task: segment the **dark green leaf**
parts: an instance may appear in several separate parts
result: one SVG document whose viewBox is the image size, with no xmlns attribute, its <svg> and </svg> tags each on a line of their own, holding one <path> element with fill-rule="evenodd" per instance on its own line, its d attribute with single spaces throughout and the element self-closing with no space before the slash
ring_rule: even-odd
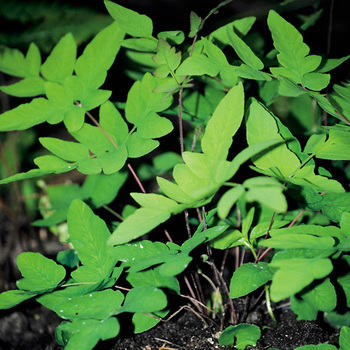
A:
<svg viewBox="0 0 350 350">
<path fill-rule="evenodd" d="M 57 313 L 61 317 L 67 319 L 86 319 L 93 318 L 102 320 L 114 315 L 121 306 L 124 298 L 123 294 L 119 291 L 114 291 L 111 289 L 105 289 L 107 290 L 97 291 L 82 295 L 69 297 L 65 296 L 60 296 L 53 294 L 46 294 L 39 297 L 37 299 L 41 304 Z"/>
<path fill-rule="evenodd" d="M 167 305 L 167 299 L 165 293 L 160 289 L 153 287 L 144 286 L 146 287 L 137 287 L 130 290 L 126 295 L 124 303 L 122 307 L 117 313 L 126 312 L 133 312 L 131 313 L 140 312 L 144 312 L 149 313 L 157 311 L 164 309 Z"/>
<path fill-rule="evenodd" d="M 310 289 L 305 291 L 306 292 L 301 293 L 302 298 L 308 303 L 317 309 L 321 311 L 327 312 L 331 311 L 336 307 L 337 301 L 337 297 L 335 289 L 329 278 L 327 278 L 321 282 L 321 283 Z"/>
<path fill-rule="evenodd" d="M 107 241 L 110 237 L 110 233 L 104 221 L 94 214 L 90 208 L 85 203 L 80 200 L 76 199 L 72 203 L 69 209 L 67 221 L 70 238 L 70 240 L 78 254 L 79 259 L 84 266 L 94 268 L 94 278 L 88 282 L 97 282 L 109 277 L 109 276 L 115 263 L 115 260 L 107 255 Z M 86 280 L 81 282 L 87 282 Z"/>
<path fill-rule="evenodd" d="M 318 312 L 317 308 L 316 308 L 308 303 L 299 296 L 295 295 L 291 297 L 291 307 L 293 311 L 297 316 L 297 320 L 304 320 L 315 321 L 317 318 Z"/>
<path fill-rule="evenodd" d="M 34 292 L 25 291 L 21 290 L 11 290 L 0 293 L 0 310 L 9 309 L 21 303 L 26 300 L 31 298 L 38 294 Z"/>
<path fill-rule="evenodd" d="M 191 11 L 190 16 L 190 30 L 189 37 L 192 38 L 196 36 L 198 32 L 201 28 L 202 20 L 202 18 L 198 16 L 195 12 Z"/>
<path fill-rule="evenodd" d="M 35 292 L 43 292 L 52 290 L 62 281 L 66 274 L 64 267 L 56 264 L 53 260 L 47 258 L 38 253 L 24 252 L 19 255 L 17 259 L 17 264 L 20 271 L 24 278 L 16 282 L 19 289 Z"/>
<path fill-rule="evenodd" d="M 119 333 L 120 327 L 118 320 L 114 317 L 107 318 L 109 319 L 99 321 L 95 319 L 79 320 L 74 320 L 71 322 L 64 322 L 59 325 L 56 330 L 56 337 L 60 345 L 64 346 L 65 350 L 72 350 L 76 349 L 87 350 L 91 350 L 101 340 L 105 340 L 116 337 Z"/>
<path fill-rule="evenodd" d="M 252 292 L 272 279 L 273 275 L 269 268 L 267 263 L 260 262 L 256 264 L 254 263 L 247 263 L 240 266 L 233 274 L 230 284 L 230 298 L 236 298 L 244 296 Z"/>
<path fill-rule="evenodd" d="M 261 334 L 260 329 L 257 325 L 249 324 L 242 323 L 235 326 L 230 326 L 224 330 L 220 336 L 219 341 L 219 345 L 227 345 L 231 346 L 235 345 L 236 349 L 244 350 L 248 345 L 255 346 Z"/>
</svg>

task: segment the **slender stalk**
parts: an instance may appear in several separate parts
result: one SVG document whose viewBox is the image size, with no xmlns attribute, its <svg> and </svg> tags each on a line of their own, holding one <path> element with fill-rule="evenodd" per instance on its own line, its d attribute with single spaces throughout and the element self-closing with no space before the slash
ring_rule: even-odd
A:
<svg viewBox="0 0 350 350">
<path fill-rule="evenodd" d="M 112 209 L 110 208 L 106 205 L 102 205 L 103 208 L 108 211 L 115 216 L 120 220 L 123 221 L 124 219 L 120 214 L 116 212 Z"/>
<path fill-rule="evenodd" d="M 179 110 L 178 114 L 179 120 L 179 132 L 180 144 L 180 148 L 181 158 L 184 151 L 184 143 L 183 128 L 182 109 L 183 90 L 184 89 L 180 88 L 179 93 L 178 104 L 179 102 Z M 184 164 L 183 158 L 182 161 Z"/>
<path fill-rule="evenodd" d="M 193 299 L 191 299 L 192 302 L 199 312 L 202 312 L 202 309 L 201 309 L 199 300 L 197 299 L 195 294 L 189 281 L 187 277 L 185 276 L 184 275 L 184 279 L 187 287 Z"/>
<path fill-rule="evenodd" d="M 288 227 L 292 227 L 297 221 L 305 212 L 307 210 L 303 209 L 297 216 L 288 226 Z"/>
<path fill-rule="evenodd" d="M 277 323 L 277 322 L 272 309 L 271 304 L 269 289 L 270 288 L 266 285 L 265 284 L 265 289 L 266 303 L 267 309 L 269 314 L 271 318 L 274 322 L 276 325 Z"/>
<path fill-rule="evenodd" d="M 139 186 L 142 192 L 145 193 L 146 193 L 146 192 L 143 186 L 136 173 L 130 164 L 129 162 L 127 165 L 135 180 Z"/>
<path fill-rule="evenodd" d="M 269 225 L 268 229 L 265 235 L 264 239 L 268 239 L 267 238 L 272 227 L 273 223 L 276 213 L 276 211 L 274 211 L 271 219 Z M 266 254 L 269 249 L 269 247 L 261 256 L 262 248 L 261 246 L 258 252 L 257 256 L 255 260 L 255 264 L 256 263 L 261 260 L 264 255 Z"/>
<path fill-rule="evenodd" d="M 212 268 L 216 279 L 219 286 L 221 290 L 222 297 L 225 298 L 222 300 L 225 300 L 225 305 L 227 302 L 231 310 L 230 315 L 230 323 L 234 324 L 235 326 L 237 323 L 237 319 L 235 310 L 232 299 L 230 298 L 230 294 L 227 286 L 226 283 L 221 275 L 217 269 L 214 263 L 209 260 L 205 262 L 210 265 Z"/>
</svg>

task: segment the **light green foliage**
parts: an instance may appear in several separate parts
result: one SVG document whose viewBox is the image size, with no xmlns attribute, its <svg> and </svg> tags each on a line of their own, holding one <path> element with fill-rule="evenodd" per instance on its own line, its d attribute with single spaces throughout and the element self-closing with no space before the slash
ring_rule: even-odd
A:
<svg viewBox="0 0 350 350">
<path fill-rule="evenodd" d="M 168 119 L 160 117 L 157 113 L 161 112 L 168 108 L 172 102 L 172 99 L 168 97 L 166 93 L 154 93 L 153 91 L 159 83 L 158 79 L 149 74 L 145 74 L 142 80 L 135 82 L 129 91 L 125 107 L 125 112 L 127 121 L 133 124 L 137 131 L 127 141 L 129 157 L 139 157 L 148 153 L 158 146 L 158 142 L 151 139 L 162 137 L 173 130 L 173 125 Z M 139 149 L 139 143 L 136 142 L 138 139 L 141 143 L 145 142 L 146 146 L 146 149 Z M 147 141 L 151 141 L 148 145 Z"/>
<path fill-rule="evenodd" d="M 108 278 L 115 264 L 115 260 L 107 255 L 107 240 L 110 235 L 108 230 L 104 222 L 99 217 L 95 216 L 90 208 L 80 200 L 74 200 L 71 205 L 68 213 L 68 217 L 67 221 L 69 230 L 70 238 L 75 250 L 78 252 L 78 257 L 83 266 L 79 267 L 76 271 L 72 273 L 72 277 L 77 281 L 82 282 L 99 282 L 106 278 Z"/>
<path fill-rule="evenodd" d="M 165 78 L 169 74 L 173 75 L 175 70 L 179 65 L 181 61 L 181 52 L 176 53 L 174 48 L 171 47 L 164 39 L 160 38 L 157 46 L 158 50 L 157 54 L 152 58 L 157 65 L 161 65 L 154 72 L 153 74 L 158 77 Z"/>
<path fill-rule="evenodd" d="M 244 36 L 248 33 L 255 22 L 256 18 L 254 17 L 248 17 L 244 18 L 238 19 L 223 26 L 219 28 L 212 32 L 209 36 L 210 39 L 214 39 L 220 43 L 225 46 L 229 45 L 230 41 L 228 37 L 228 30 L 234 27 L 234 29 L 236 33 L 240 33 L 240 35 Z"/>
<path fill-rule="evenodd" d="M 23 278 L 17 281 L 17 286 L 20 290 L 12 290 L 0 294 L 0 304 L 2 309 L 7 309 L 13 307 L 22 302 L 39 294 L 48 293 L 55 289 L 58 285 L 65 277 L 66 272 L 62 266 L 58 265 L 52 260 L 45 257 L 38 253 L 26 252 L 20 254 L 17 259 L 17 264 Z"/>
<path fill-rule="evenodd" d="M 35 81 L 28 83 L 23 80 L 17 84 L 22 84 L 20 88 L 20 96 L 31 96 L 45 93 L 48 99 L 36 98 L 30 103 L 24 104 L 1 115 L 1 130 L 5 131 L 18 129 L 22 130 L 44 122 L 55 124 L 64 121 L 69 131 L 78 131 L 84 124 L 84 113 L 89 109 L 97 107 L 109 98 L 110 93 L 97 90 L 106 79 L 106 73 L 113 62 L 120 47 L 124 34 L 116 24 L 112 24 L 103 30 L 89 43 L 81 56 L 76 61 L 76 44 L 71 34 L 65 35 L 55 47 L 40 69 L 40 56 L 34 46 L 28 52 L 24 66 L 28 65 L 24 72 L 18 71 L 18 65 L 22 65 L 24 59 L 18 51 L 6 51 L 3 58 L 4 70 L 18 76 L 25 77 L 29 74 L 38 76 Z M 39 68 L 45 80 L 39 78 Z M 11 61 L 11 53 L 17 58 Z M 72 75 L 74 68 L 76 75 Z"/>
<path fill-rule="evenodd" d="M 63 84 L 66 78 L 72 75 L 76 59 L 77 47 L 74 39 L 72 34 L 67 34 L 60 40 L 54 48 L 51 53 L 41 67 L 41 73 L 44 78 L 48 81 L 55 82 Z"/>
<path fill-rule="evenodd" d="M 337 126 L 339 127 L 329 127 L 329 135 L 326 142 L 324 135 L 313 135 L 306 146 L 305 151 L 307 153 L 314 154 L 317 158 L 333 160 L 350 160 L 349 152 L 350 154 L 350 142 L 349 140 L 350 132 L 349 128 L 343 127 Z"/>
<path fill-rule="evenodd" d="M 249 108 L 246 124 L 247 126 L 247 140 L 250 145 L 266 139 L 279 139 L 280 141 L 285 141 L 279 132 L 278 126 L 275 119 L 269 111 L 265 107 L 255 100 L 253 100 Z M 283 178 L 288 178 L 299 168 L 300 162 L 298 158 L 288 147 L 285 142 L 283 144 L 268 151 L 261 155 L 256 156 L 253 160 L 254 164 L 260 169 L 267 171 L 271 175 L 275 174 L 276 175 Z"/>
<path fill-rule="evenodd" d="M 219 345 L 227 345 L 231 346 L 235 345 L 236 349 L 244 350 L 248 345 L 255 346 L 257 341 L 260 337 L 261 332 L 258 326 L 250 324 L 245 324 L 244 323 L 234 326 L 230 326 L 224 330 L 220 336 L 219 341 Z"/>
<path fill-rule="evenodd" d="M 260 70 L 264 68 L 264 64 L 263 63 L 251 50 L 243 41 L 234 31 L 235 30 L 230 31 L 227 29 L 228 38 L 229 38 L 231 44 L 235 50 L 237 54 L 244 63 L 250 67 L 255 70 Z"/>
<path fill-rule="evenodd" d="M 311 90 L 321 90 L 327 86 L 329 82 L 330 76 L 326 74 L 318 73 L 313 72 L 317 69 L 321 62 L 321 57 L 314 55 L 308 55 L 310 50 L 308 46 L 304 43 L 301 35 L 294 26 L 286 21 L 274 11 L 270 11 L 268 18 L 268 23 L 274 42 L 274 46 L 280 52 L 277 56 L 278 60 L 282 67 L 270 69 L 273 74 L 280 75 Z"/>
<path fill-rule="evenodd" d="M 119 50 L 122 41 L 124 37 L 124 33 L 115 22 L 102 31 L 98 33 L 95 37 L 86 47 L 82 55 L 78 59 L 75 66 L 76 75 L 81 78 L 86 90 L 94 90 L 100 87 L 106 79 L 106 74 L 113 62 Z"/>
<path fill-rule="evenodd" d="M 37 46 L 33 42 L 29 47 L 26 56 L 23 55 L 22 52 L 17 49 L 11 49 L 6 47 L 2 47 L 0 52 L 1 56 L 0 63 L 0 70 L 5 73 L 16 77 L 25 78 L 39 76 L 40 69 L 41 63 L 41 57 L 40 52 Z"/>
<path fill-rule="evenodd" d="M 240 125 L 243 115 L 243 89 L 241 85 L 237 85 L 225 96 L 216 109 L 206 128 L 206 132 L 202 140 L 202 147 L 203 153 L 183 153 L 185 164 L 179 164 L 175 166 L 173 174 L 176 184 L 163 180 L 158 180 L 159 185 L 164 193 L 172 199 L 161 196 L 156 197 L 150 194 L 143 196 L 148 199 L 139 204 L 143 206 L 121 223 L 113 233 L 109 241 L 110 244 L 121 244 L 137 238 L 151 230 L 169 218 L 171 214 L 176 214 L 188 207 L 196 207 L 199 203 L 207 201 L 229 176 L 228 165 L 226 161 L 229 148 L 232 143 L 232 138 Z M 126 111 L 128 120 L 133 122 L 135 111 L 135 103 L 130 111 L 127 104 Z M 163 205 L 154 204 L 154 198 L 162 200 Z M 184 203 L 182 206 L 177 201 Z"/>
<path fill-rule="evenodd" d="M 299 292 L 308 285 L 310 285 L 313 280 L 322 278 L 328 275 L 333 269 L 330 259 L 324 258 L 304 259 L 306 258 L 293 258 L 286 260 L 275 259 L 270 265 L 273 267 L 279 268 L 273 277 L 271 287 L 271 298 L 275 301 L 279 301 Z"/>
<path fill-rule="evenodd" d="M 105 1 L 105 5 L 109 13 L 123 30 L 125 32 L 129 34 L 134 37 L 141 37 L 152 38 L 153 24 L 151 19 L 145 15 L 138 14 L 137 12 L 131 10 L 110 1 Z"/>
<path fill-rule="evenodd" d="M 17 286 L 19 289 L 29 291 L 41 293 L 49 291 L 53 289 L 62 281 L 65 276 L 65 272 L 64 268 L 53 261 L 37 253 L 28 252 L 19 254 L 17 262 L 18 267 L 24 279 L 17 281 Z"/>
</svg>

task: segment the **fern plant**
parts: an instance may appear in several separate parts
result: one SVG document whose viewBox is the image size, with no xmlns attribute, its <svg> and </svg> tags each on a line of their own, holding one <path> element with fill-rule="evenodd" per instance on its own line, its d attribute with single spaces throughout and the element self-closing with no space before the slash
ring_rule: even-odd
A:
<svg viewBox="0 0 350 350">
<path fill-rule="evenodd" d="M 62 122 L 70 138 L 40 137 L 39 142 L 49 152 L 34 159 L 37 168 L 1 179 L 0 184 L 74 171 L 86 175 L 83 185 L 46 186 L 50 209 L 34 225 L 51 227 L 67 221 L 68 230 L 65 236 L 70 248 L 59 253 L 55 262 L 38 253 L 26 252 L 20 254 L 16 262 L 23 278 L 17 282 L 18 289 L 0 293 L 0 309 L 9 309 L 32 297 L 65 319 L 55 332 L 58 343 L 68 349 L 91 349 L 100 341 L 120 336 L 119 316 L 131 312 L 133 332 L 138 333 L 151 329 L 174 308 L 168 301 L 169 294 L 180 294 L 179 276 L 184 276 L 195 308 L 199 313 L 216 315 L 215 304 L 208 312 L 205 300 L 197 298 L 185 273 L 208 263 L 216 279 L 210 282 L 217 299 L 224 301 L 220 321 L 233 323 L 224 331 L 220 340 L 221 345 L 235 345 L 239 350 L 256 343 L 261 334 L 258 326 L 245 324 L 235 310 L 232 299 L 247 296 L 264 286 L 269 311 L 272 317 L 271 300 L 275 303 L 290 298 L 292 309 L 299 319 L 314 320 L 322 313 L 335 326 L 344 326 L 343 334 L 348 334 L 350 307 L 349 266 L 350 199 L 347 184 L 349 173 L 344 170 L 349 158 L 350 138 L 349 83 L 330 86 L 330 71 L 350 58 L 328 59 L 312 54 L 299 31 L 274 10 L 269 11 L 267 23 L 275 49 L 259 54 L 244 41 L 255 22 L 254 16 L 227 23 L 204 37 L 199 34 L 209 17 L 229 1 L 222 2 L 204 18 L 191 12 L 190 46 L 186 45 L 184 31 L 153 32 L 152 19 L 108 0 L 104 3 L 114 21 L 95 36 L 78 58 L 75 38 L 69 33 L 61 38 L 43 63 L 37 45 L 32 42 L 25 56 L 17 49 L 1 48 L 0 69 L 3 73 L 19 78 L 18 82 L 0 88 L 9 95 L 33 99 L 0 115 L 0 131 L 25 130 L 46 122 L 55 126 Z M 128 76 L 135 80 L 124 102 L 111 102 L 111 91 L 102 88 L 110 68 L 118 58 L 120 48 L 137 69 L 128 71 Z M 234 246 L 238 262 L 247 253 L 249 261 L 237 265 L 227 286 L 212 255 L 212 250 L 228 251 Z M 142 192 L 129 194 L 139 207 L 126 203 L 122 213 L 114 213 L 113 202 L 130 173 Z M 168 152 L 155 155 L 161 139 L 174 132 L 173 115 L 179 117 L 180 153 Z M 277 115 L 280 102 L 288 102 L 288 113 L 297 115 L 305 129 L 303 135 L 294 135 Z M 184 214 L 188 238 L 181 241 L 166 224 L 170 217 Z M 102 206 L 115 214 L 118 220 L 108 224 L 92 211 Z M 156 176 L 157 188 L 153 193 L 146 193 L 142 182 Z M 345 178 L 334 179 L 331 174 L 337 166 Z M 255 175 L 241 177 L 247 169 L 248 163 Z M 145 156 L 153 158 L 153 166 L 142 162 Z M 202 246 L 208 247 L 205 255 L 197 256 Z M 321 113 L 327 117 L 327 125 L 322 125 Z M 192 129 L 184 135 L 184 122 Z M 238 141 L 243 133 L 247 142 Z M 158 237 L 163 229 L 166 239 Z M 124 276 L 128 285 L 121 285 Z"/>
</svg>

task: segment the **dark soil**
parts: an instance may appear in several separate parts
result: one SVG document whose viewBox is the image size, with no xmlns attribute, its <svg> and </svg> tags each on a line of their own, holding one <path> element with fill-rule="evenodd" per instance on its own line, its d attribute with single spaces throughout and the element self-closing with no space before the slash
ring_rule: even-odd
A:
<svg viewBox="0 0 350 350">
<path fill-rule="evenodd" d="M 129 337 L 116 343 L 116 338 L 98 345 L 96 350 L 154 350 L 158 349 L 167 350 L 192 350 L 231 349 L 231 347 L 218 345 L 218 340 L 220 333 L 218 327 L 205 325 L 202 319 L 190 311 L 182 311 L 178 316 L 173 318 L 168 322 L 164 322 L 147 332 Z M 61 319 L 51 311 L 28 301 L 18 308 L 0 313 L 0 350 L 29 350 L 33 349 L 52 350 L 60 349 L 54 338 L 54 332 Z M 338 337 L 337 331 L 318 322 L 296 321 L 295 315 L 289 310 L 283 310 L 278 317 L 278 326 L 262 329 L 262 336 L 256 347 L 248 349 L 260 350 L 274 348 L 281 350 L 292 350 L 300 346 L 311 344 L 327 343 L 337 345 Z M 261 322 L 269 318 L 255 312 L 250 318 Z M 267 324 L 273 324 L 270 319 Z"/>
</svg>

